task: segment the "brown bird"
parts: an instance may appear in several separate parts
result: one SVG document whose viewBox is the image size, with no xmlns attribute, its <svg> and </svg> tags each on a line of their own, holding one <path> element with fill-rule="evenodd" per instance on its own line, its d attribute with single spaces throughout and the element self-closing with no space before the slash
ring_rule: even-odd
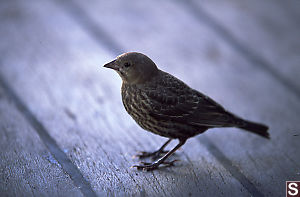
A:
<svg viewBox="0 0 300 197">
<path fill-rule="evenodd" d="M 134 52 L 130 52 L 121 55 L 111 62 L 104 65 L 104 67 L 114 69 L 121 77 L 123 81 L 121 91 L 123 104 L 126 110 L 137 123 L 144 129 L 169 139 L 160 149 L 152 153 L 143 152 L 138 157 L 158 156 L 165 152 L 166 154 L 154 163 L 145 163 L 133 166 L 138 169 L 151 170 L 158 168 L 159 164 L 173 165 L 174 161 L 170 162 L 164 161 L 179 148 L 184 145 L 187 139 L 204 132 L 208 129 L 219 127 L 235 127 L 243 129 L 269 139 L 268 127 L 262 124 L 251 122 L 243 119 L 225 110 L 222 106 L 203 94 L 191 88 L 183 82 L 170 74 L 158 69 L 156 65 L 150 58 L 143 54 Z M 169 152 L 164 151 L 165 146 L 173 139 L 179 139 L 179 144 Z"/>
</svg>

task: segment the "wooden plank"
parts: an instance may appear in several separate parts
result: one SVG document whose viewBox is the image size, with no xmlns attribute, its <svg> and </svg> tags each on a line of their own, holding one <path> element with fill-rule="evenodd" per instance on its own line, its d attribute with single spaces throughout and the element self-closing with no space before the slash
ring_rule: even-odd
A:
<svg viewBox="0 0 300 197">
<path fill-rule="evenodd" d="M 271 1 L 270 0 L 264 1 L 255 0 L 241 1 L 229 0 L 221 2 L 217 0 L 211 1 L 190 1 L 186 3 L 186 7 L 189 12 L 194 12 L 198 19 L 217 31 L 223 39 L 230 43 L 234 48 L 257 66 L 267 70 L 276 78 L 289 86 L 294 92 L 300 93 L 300 82 L 298 77 L 300 73 L 299 63 L 300 41 L 299 37 L 300 33 L 300 28 L 299 24 L 300 18 L 299 11 L 300 5 L 298 1 L 290 1 L 284 2 L 279 0 Z"/>
<path fill-rule="evenodd" d="M 299 148 L 298 137 L 299 133 L 297 129 L 299 108 L 298 97 L 292 94 L 279 82 L 267 73 L 256 67 L 238 53 L 214 31 L 198 21 L 192 14 L 188 13 L 177 4 L 170 2 L 155 2 L 143 2 L 135 1 L 131 4 L 119 1 L 111 1 L 105 4 L 97 1 L 86 3 L 77 2 L 66 7 L 75 7 L 78 16 L 90 18 L 91 27 L 97 27 L 103 30 L 115 40 L 128 51 L 140 51 L 149 55 L 162 69 L 173 73 L 193 87 L 206 93 L 232 111 L 248 119 L 264 122 L 270 126 L 271 142 L 250 134 L 232 129 L 216 129 L 198 137 L 197 140 L 209 147 L 217 147 L 218 151 L 215 156 L 223 164 L 222 154 L 224 154 L 232 164 L 238 168 L 238 177 L 243 174 L 248 181 L 266 196 L 279 196 L 284 195 L 285 180 L 294 179 L 299 179 L 299 167 L 300 159 L 297 155 Z M 199 154 L 192 154 L 191 158 L 198 158 Z M 201 139 L 210 139 L 211 144 Z M 254 188 L 246 183 L 245 187 Z M 90 32 L 95 31 L 87 28 Z M 117 88 L 113 85 L 111 89 Z"/>
<path fill-rule="evenodd" d="M 73 182 L 68 175 L 64 173 L 61 167 L 54 157 L 50 153 L 41 141 L 37 134 L 32 128 L 24 119 L 23 115 L 18 112 L 11 101 L 7 100 L 5 92 L 0 85 L 0 128 L 1 132 L 0 145 L 0 171 L 0 195 L 3 196 L 83 196 L 78 188 L 74 186 Z"/>
<path fill-rule="evenodd" d="M 98 67 L 113 57 L 105 48 L 97 45 L 95 40 L 89 37 L 88 33 L 67 16 L 64 11 L 47 1 L 40 2 L 30 1 L 20 2 L 13 2 L 2 11 L 7 15 L 18 13 L 15 17 L 2 18 L 1 24 L 5 26 L 0 32 L 1 37 L 9 38 L 9 43 L 1 43 L 0 51 L 6 51 L 0 67 L 0 72 L 9 83 L 12 88 L 42 123 L 49 133 L 57 142 L 90 183 L 98 195 L 124 195 L 175 196 L 179 194 L 196 196 L 200 195 L 235 196 L 250 196 L 247 190 L 201 145 L 196 143 L 185 151 L 179 151 L 178 155 L 181 161 L 179 167 L 150 172 L 141 172 L 129 168 L 136 160 L 131 158 L 132 154 L 141 149 L 153 150 L 163 143 L 162 139 L 141 130 L 126 113 L 122 105 L 119 92 L 120 80 L 116 74 Z M 201 155 L 201 163 L 190 158 L 192 152 Z"/>
</svg>

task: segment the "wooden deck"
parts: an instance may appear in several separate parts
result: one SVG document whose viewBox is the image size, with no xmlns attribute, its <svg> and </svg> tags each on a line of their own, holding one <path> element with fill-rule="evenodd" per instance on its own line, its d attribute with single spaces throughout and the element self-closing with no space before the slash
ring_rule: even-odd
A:
<svg viewBox="0 0 300 197">
<path fill-rule="evenodd" d="M 239 1 L 235 0 L 143 1 L 135 0 L 129 1 L 113 0 L 107 1 L 53 0 L 34 1 L 8 0 L 0 3 L 0 196 L 211 196 L 285 196 L 285 180 L 300 180 L 300 129 L 299 125 L 300 103 L 300 1 L 260 0 Z M 270 126 L 271 141 L 236 129 L 213 129 L 188 141 L 173 157 L 181 161 L 171 168 L 164 168 L 151 172 L 138 171 L 129 167 L 139 161 L 131 156 L 142 150 L 156 150 L 166 139 L 141 130 L 127 114 L 121 102 L 120 90 L 121 80 L 116 73 L 101 66 L 126 51 L 138 51 L 146 54 L 154 60 L 161 69 L 173 74 L 194 88 L 208 95 L 236 114 L 248 119 L 265 123 Z"/>
</svg>

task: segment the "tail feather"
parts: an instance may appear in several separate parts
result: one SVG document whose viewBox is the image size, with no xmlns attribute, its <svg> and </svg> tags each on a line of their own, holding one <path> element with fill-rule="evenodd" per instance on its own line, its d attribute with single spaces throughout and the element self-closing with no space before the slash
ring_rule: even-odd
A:
<svg viewBox="0 0 300 197">
<path fill-rule="evenodd" d="M 270 136 L 268 132 L 268 126 L 258 123 L 250 122 L 252 121 L 247 121 L 243 120 L 244 124 L 245 123 L 243 126 L 239 126 L 239 128 L 246 130 L 259 135 L 268 139 L 270 139 Z"/>
</svg>

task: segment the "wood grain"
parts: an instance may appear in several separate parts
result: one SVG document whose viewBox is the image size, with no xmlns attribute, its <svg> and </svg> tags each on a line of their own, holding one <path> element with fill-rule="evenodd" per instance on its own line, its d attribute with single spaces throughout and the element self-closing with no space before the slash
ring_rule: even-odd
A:
<svg viewBox="0 0 300 197">
<path fill-rule="evenodd" d="M 293 135 L 299 134 L 297 115 L 299 111 L 298 97 L 287 89 L 282 83 L 268 73 L 255 66 L 236 51 L 232 50 L 232 46 L 227 42 L 216 32 L 204 23 L 200 23 L 193 14 L 188 13 L 177 4 L 170 2 L 159 3 L 159 7 L 154 3 L 140 3 L 136 1 L 130 5 L 116 1 L 112 1 L 104 6 L 100 3 L 95 2 L 88 4 L 83 4 L 77 1 L 74 5 L 84 9 L 84 12 L 98 28 L 104 29 L 111 38 L 126 47 L 125 51 L 141 51 L 149 55 L 162 69 L 172 73 L 185 81 L 193 87 L 206 93 L 232 111 L 246 118 L 267 123 L 270 127 L 272 141 L 266 141 L 255 136 L 232 129 L 216 129 L 205 134 L 232 163 L 252 183 L 265 195 L 269 196 L 284 195 L 284 181 L 292 178 L 297 179 L 300 159 L 297 155 L 299 147 L 298 138 Z M 117 10 L 119 15 L 115 15 L 110 10 Z M 200 143 L 207 143 L 199 136 Z M 222 160 L 218 155 L 216 156 L 222 164 Z M 134 16 L 140 16 L 134 21 Z M 288 160 L 279 158 L 290 158 Z M 272 181 L 272 185 L 267 184 Z"/>
<path fill-rule="evenodd" d="M 220 37 L 231 44 L 234 50 L 235 50 L 251 62 L 256 66 L 266 71 L 275 78 L 285 84 L 286 88 L 296 93 L 299 98 L 300 92 L 300 85 L 298 77 L 300 73 L 299 62 L 300 42 L 299 38 L 300 30 L 299 22 L 300 18 L 299 11 L 300 5 L 298 1 L 291 1 L 283 2 L 279 0 L 272 1 L 268 0 L 264 1 L 254 0 L 242 1 L 228 0 L 226 1 L 188 1 L 185 6 L 189 12 L 193 12 L 198 19 L 217 31 Z"/>
<path fill-rule="evenodd" d="M 6 93 L 0 85 L 0 128 L 1 132 L 0 145 L 0 171 L 0 192 L 1 196 L 79 196 L 83 196 L 78 188 L 74 186 L 73 182 L 68 175 L 64 173 L 60 165 L 50 152 L 49 152 L 36 133 L 26 121 L 23 116 L 15 107 L 13 103 L 6 97 Z"/>
<path fill-rule="evenodd" d="M 299 139 L 298 115 L 300 110 L 299 99 L 289 88 L 266 70 L 260 68 L 240 53 L 213 28 L 193 14 L 180 3 L 171 1 L 139 1 L 133 0 L 129 3 L 117 0 L 107 2 L 90 0 L 86 2 L 78 1 L 31 1 L 11 1 L 1 6 L 0 51 L 2 55 L 0 62 L 0 74 L 9 85 L 9 89 L 21 100 L 78 169 L 90 184 L 97 195 L 180 196 L 284 196 L 286 180 L 299 179 Z M 115 72 L 101 68 L 103 64 L 125 51 L 140 51 L 152 58 L 160 68 L 175 75 L 194 88 L 208 95 L 235 113 L 250 120 L 264 122 L 270 126 L 271 140 L 269 141 L 236 129 L 214 129 L 189 141 L 173 158 L 181 160 L 172 168 L 165 168 L 152 172 L 141 172 L 129 167 L 139 161 L 131 156 L 141 150 L 156 150 L 166 139 L 151 134 L 138 127 L 125 111 L 121 103 L 120 92 L 121 79 Z M 298 88 L 297 81 L 290 72 L 294 67 L 295 63 L 283 62 L 289 65 L 286 73 L 278 64 L 273 64 L 273 57 L 282 58 L 281 49 L 272 49 L 277 45 L 269 41 L 263 42 L 267 27 L 255 23 L 256 18 L 251 19 L 254 27 L 259 29 L 257 45 L 260 41 L 265 44 L 261 57 L 270 62 L 271 66 Z M 249 44 L 249 50 L 254 51 L 255 44 L 250 44 L 241 38 L 242 30 L 237 31 L 231 24 L 228 29 L 236 39 Z M 286 42 L 282 40 L 278 45 L 284 51 L 291 50 L 290 41 Z M 214 6 L 207 5 L 203 7 L 210 16 L 215 16 L 208 10 Z M 226 4 L 224 12 L 233 5 Z M 26 134 L 25 141 L 33 134 Z M 19 187 L 26 187 L 25 183 L 21 183 Z M 168 148 L 175 146 L 174 141 Z M 277 3 L 276 9 L 281 10 Z M 272 39 L 278 38 L 272 34 Z M 27 114 L 21 111 L 25 118 Z M 226 22 L 216 21 L 221 24 Z"/>
<path fill-rule="evenodd" d="M 183 167 L 164 169 L 153 172 L 141 172 L 129 167 L 138 161 L 131 156 L 140 150 L 152 150 L 158 147 L 163 143 L 162 139 L 141 130 L 128 116 L 122 106 L 118 89 L 120 89 L 120 79 L 113 73 L 108 72 L 100 67 L 106 61 L 112 58 L 106 48 L 97 45 L 95 40 L 89 37 L 89 34 L 58 7 L 49 2 L 28 2 L 24 4 L 18 2 L 19 9 L 13 11 L 22 16 L 22 23 L 16 25 L 14 21 L 7 20 L 2 22 L 7 26 L 1 31 L 1 35 L 10 35 L 10 44 L 7 50 L 5 58 L 2 62 L 0 73 L 5 73 L 5 79 L 16 93 L 24 102 L 57 142 L 90 183 L 98 195 L 150 195 L 175 196 L 179 194 L 196 196 L 217 193 L 220 197 L 232 194 L 238 196 L 246 196 L 250 195 L 236 179 L 207 151 L 199 143 L 193 146 L 199 154 L 203 155 L 200 163 L 190 159 L 189 152 L 178 152 L 178 159 L 182 160 L 178 165 Z M 50 21 L 46 13 L 53 13 Z M 13 3 L 11 9 L 17 9 Z M 9 8 L 5 12 L 13 12 Z"/>
</svg>

